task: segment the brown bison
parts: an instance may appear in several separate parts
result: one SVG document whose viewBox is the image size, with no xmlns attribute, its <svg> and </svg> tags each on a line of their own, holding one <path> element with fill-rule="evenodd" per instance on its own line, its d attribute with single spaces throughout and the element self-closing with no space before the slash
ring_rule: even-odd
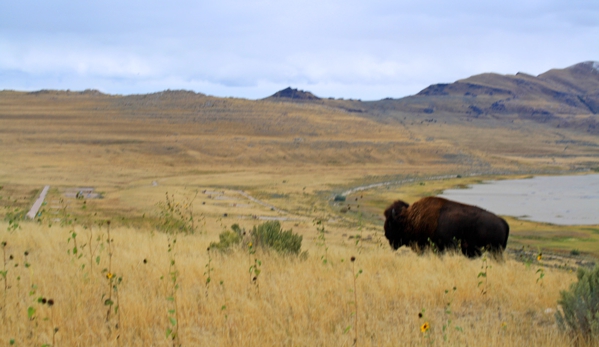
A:
<svg viewBox="0 0 599 347">
<path fill-rule="evenodd" d="M 494 214 L 477 207 L 460 203 L 437 197 L 426 197 L 410 205 L 400 200 L 395 202 L 385 210 L 386 221 L 384 225 L 385 235 L 393 249 L 406 245 L 417 251 L 421 251 L 429 247 L 435 247 L 441 252 L 448 248 L 461 248 L 462 253 L 469 257 L 476 257 L 482 254 L 483 249 L 488 250 L 499 256 L 506 247 L 509 231 L 509 227 L 506 221 Z"/>
</svg>

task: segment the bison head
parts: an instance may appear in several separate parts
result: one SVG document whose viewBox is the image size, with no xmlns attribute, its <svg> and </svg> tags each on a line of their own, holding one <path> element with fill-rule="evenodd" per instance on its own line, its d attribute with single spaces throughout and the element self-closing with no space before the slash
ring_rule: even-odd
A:
<svg viewBox="0 0 599 347">
<path fill-rule="evenodd" d="M 408 204 L 400 200 L 396 201 L 384 211 L 386 219 L 384 226 L 385 235 L 392 247 L 396 249 L 404 245 L 408 245 L 409 241 L 406 237 L 405 233 L 406 221 L 404 221 L 404 212 L 409 206 Z"/>
</svg>

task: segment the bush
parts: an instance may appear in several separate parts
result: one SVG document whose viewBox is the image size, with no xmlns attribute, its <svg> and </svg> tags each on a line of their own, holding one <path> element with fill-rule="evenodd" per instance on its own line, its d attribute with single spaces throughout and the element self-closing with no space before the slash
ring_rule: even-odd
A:
<svg viewBox="0 0 599 347">
<path fill-rule="evenodd" d="M 214 242 L 210 243 L 210 249 L 216 249 L 224 252 L 230 249 L 231 247 L 240 243 L 242 239 L 242 231 L 238 224 L 233 224 L 230 231 L 227 230 L 219 234 L 219 243 Z"/>
<path fill-rule="evenodd" d="M 346 201 L 346 197 L 342 195 L 336 195 L 334 199 L 335 202 L 342 202 Z"/>
<path fill-rule="evenodd" d="M 265 249 L 273 249 L 279 253 L 288 254 L 299 254 L 303 237 L 292 232 L 292 230 L 282 231 L 279 221 L 269 221 L 254 227 L 250 234 L 251 242 L 257 247 Z M 219 234 L 219 243 L 214 242 L 210 244 L 210 249 L 216 249 L 224 252 L 230 250 L 232 247 L 241 243 L 244 237 L 241 229 L 238 224 L 231 225 L 231 230 L 227 230 Z"/>
<path fill-rule="evenodd" d="M 599 266 L 592 270 L 586 270 L 580 267 L 577 274 L 578 282 L 572 284 L 569 290 L 560 292 L 561 299 L 557 301 L 563 310 L 556 312 L 556 319 L 560 328 L 573 334 L 577 339 L 581 338 L 588 342 L 598 342 L 590 339 L 599 340 Z"/>
<path fill-rule="evenodd" d="M 251 233 L 252 241 L 258 246 L 265 248 L 271 248 L 280 253 L 289 254 L 299 254 L 303 237 L 293 233 L 291 229 L 286 231 L 281 230 L 281 224 L 277 221 L 269 221 L 254 227 Z"/>
</svg>

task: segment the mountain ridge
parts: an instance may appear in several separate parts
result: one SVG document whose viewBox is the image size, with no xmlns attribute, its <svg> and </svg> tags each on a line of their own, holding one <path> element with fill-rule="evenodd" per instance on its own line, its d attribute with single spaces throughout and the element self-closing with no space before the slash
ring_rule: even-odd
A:
<svg viewBox="0 0 599 347">
<path fill-rule="evenodd" d="M 441 117 L 447 119 L 452 117 L 473 119 L 496 118 L 508 122 L 527 120 L 557 128 L 567 128 L 599 136 L 599 61 L 587 61 L 561 69 L 551 69 L 536 76 L 520 72 L 513 74 L 482 73 L 449 83 L 433 84 L 413 95 L 397 99 L 386 98 L 381 100 L 364 102 L 357 100 L 328 99 L 320 98 L 309 92 L 286 88 L 262 100 L 319 104 L 337 108 L 349 112 L 369 114 L 379 114 L 408 113 L 417 115 Z"/>
<path fill-rule="evenodd" d="M 528 172 L 532 170 L 586 169 L 599 167 L 598 115 L 591 113 L 596 76 L 593 62 L 565 71 L 559 70 L 545 73 L 542 78 L 521 73 L 514 75 L 482 74 L 448 84 L 433 85 L 413 96 L 375 101 L 310 97 L 312 93 L 291 88 L 275 97 L 258 100 L 216 97 L 188 91 L 165 91 L 151 94 L 111 95 L 95 91 L 80 92 L 62 91 L 24 92 L 0 91 L 0 159 L 0 174 L 22 179 L 23 167 L 36 167 L 42 158 L 53 158 L 52 175 L 62 177 L 60 172 L 77 172 L 83 183 L 91 170 L 119 179 L 124 172 L 112 170 L 116 163 L 131 173 L 143 170 L 159 175 L 186 170 L 229 170 L 260 168 L 269 171 L 281 168 L 311 172 L 313 167 L 340 168 L 383 174 L 466 173 Z"/>
<path fill-rule="evenodd" d="M 310 104 L 327 107 L 373 119 L 386 118 L 396 118 L 408 115 L 416 119 L 432 119 L 445 121 L 463 119 L 469 121 L 498 120 L 507 125 L 524 120 L 546 125 L 556 129 L 565 128 L 599 136 L 599 61 L 587 61 L 561 69 L 551 69 L 536 76 L 520 72 L 513 74 L 482 73 L 449 83 L 433 84 L 413 95 L 396 99 L 390 98 L 374 101 L 364 101 L 349 99 L 322 98 L 308 91 L 288 87 L 260 100 L 245 100 L 250 103 L 259 102 L 270 102 L 300 104 Z M 89 89 L 81 92 L 43 90 L 29 93 L 33 95 L 58 94 L 72 97 L 99 98 L 111 97 L 126 102 L 145 102 L 147 107 L 159 103 L 165 107 L 174 107 L 178 104 L 203 102 L 208 99 L 207 103 L 246 99 L 214 97 L 186 90 L 167 90 L 150 94 L 112 95 Z M 148 111 L 155 112 L 156 108 Z"/>
<path fill-rule="evenodd" d="M 599 134 L 599 62 L 587 61 L 562 69 L 553 69 L 536 76 L 523 73 L 512 75 L 504 75 L 493 73 L 485 73 L 476 75 L 451 83 L 433 84 L 414 95 L 399 99 L 394 99 L 395 105 L 394 110 L 400 112 L 427 114 L 443 114 L 447 116 L 475 118 L 497 118 L 512 122 L 518 119 L 525 119 L 554 126 L 556 128 L 570 128 L 592 134 Z"/>
</svg>

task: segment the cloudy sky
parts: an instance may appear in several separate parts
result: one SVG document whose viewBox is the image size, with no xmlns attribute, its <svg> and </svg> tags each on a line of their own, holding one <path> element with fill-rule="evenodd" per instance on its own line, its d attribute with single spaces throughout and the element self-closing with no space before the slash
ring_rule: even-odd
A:
<svg viewBox="0 0 599 347">
<path fill-rule="evenodd" d="M 563 68 L 580 62 L 599 59 L 599 0 L 514 0 L 492 1 L 470 0 L 217 0 L 211 1 L 171 0 L 167 1 L 147 0 L 18 0 L 0 0 L 0 89 L 28 90 L 51 89 L 81 90 L 90 88 L 113 94 L 132 94 L 153 92 L 168 89 L 186 89 L 217 96 L 230 96 L 254 99 L 265 97 L 287 86 L 308 90 L 321 97 L 339 97 L 369 100 L 410 95 L 434 83 L 450 82 L 484 72 L 514 74 L 520 71 L 536 75 L 552 68 Z"/>
</svg>

